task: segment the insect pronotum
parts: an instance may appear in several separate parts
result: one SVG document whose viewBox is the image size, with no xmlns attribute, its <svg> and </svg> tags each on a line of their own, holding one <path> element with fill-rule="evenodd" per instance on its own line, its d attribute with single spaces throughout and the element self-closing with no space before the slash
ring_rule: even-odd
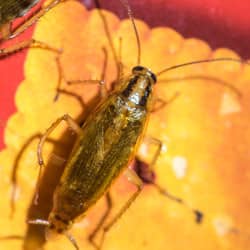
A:
<svg viewBox="0 0 250 250">
<path fill-rule="evenodd" d="M 36 219 L 29 222 L 35 224 L 41 224 L 47 226 L 47 234 L 48 238 L 53 235 L 59 233 L 65 234 L 74 245 L 76 249 L 80 249 L 72 236 L 67 232 L 78 217 L 82 217 L 86 212 L 103 194 L 107 192 L 114 179 L 124 170 L 129 180 L 137 186 L 137 190 L 111 222 L 104 229 L 105 233 L 127 209 L 140 193 L 144 184 L 132 169 L 126 169 L 130 161 L 135 155 L 136 151 L 144 132 L 149 114 L 152 108 L 152 95 L 153 87 L 156 82 L 156 77 L 170 70 L 190 64 L 211 62 L 211 60 L 203 60 L 196 62 L 186 63 L 165 69 L 155 74 L 145 67 L 140 66 L 140 45 L 138 33 L 128 4 L 123 2 L 127 9 L 135 31 L 138 43 L 138 66 L 133 67 L 132 74 L 127 78 L 117 80 L 117 85 L 114 90 L 96 109 L 86 120 L 81 128 L 69 115 L 65 115 L 60 118 L 49 128 L 41 139 L 38 148 L 38 153 L 39 165 L 43 166 L 42 148 L 46 139 L 62 120 L 66 121 L 71 128 L 78 134 L 78 138 L 58 186 L 55 191 L 53 208 L 47 220 Z M 227 60 L 238 61 L 237 59 L 223 58 L 213 60 L 216 61 L 222 61 Z M 117 60 L 117 68 L 119 68 L 119 61 Z"/>
</svg>

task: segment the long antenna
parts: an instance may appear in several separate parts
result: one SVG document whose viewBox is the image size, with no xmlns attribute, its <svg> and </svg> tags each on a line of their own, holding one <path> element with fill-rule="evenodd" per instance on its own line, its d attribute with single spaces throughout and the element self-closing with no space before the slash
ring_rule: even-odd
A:
<svg viewBox="0 0 250 250">
<path fill-rule="evenodd" d="M 135 23 L 132 11 L 129 4 L 127 0 L 120 0 L 121 2 L 127 10 L 128 15 L 132 23 L 136 38 L 138 51 L 137 58 L 137 65 L 140 65 L 141 57 L 141 45 L 138 31 L 136 26 Z"/>
<path fill-rule="evenodd" d="M 168 71 L 183 67 L 192 65 L 196 64 L 205 63 L 215 62 L 222 61 L 231 61 L 235 62 L 242 63 L 250 65 L 250 63 L 247 62 L 240 59 L 232 58 L 216 58 L 214 59 L 209 59 L 201 60 L 190 62 L 184 63 L 177 65 L 171 66 L 160 71 L 156 74 L 158 76 Z"/>
<path fill-rule="evenodd" d="M 232 84 L 216 77 L 203 75 L 191 75 L 189 76 L 177 78 L 163 79 L 162 79 L 157 82 L 160 83 L 169 83 L 181 81 L 186 80 L 200 80 L 211 81 L 217 84 L 219 84 L 228 88 L 236 94 L 238 98 L 241 98 L 242 96 L 242 94 L 238 88 L 237 88 Z"/>
</svg>

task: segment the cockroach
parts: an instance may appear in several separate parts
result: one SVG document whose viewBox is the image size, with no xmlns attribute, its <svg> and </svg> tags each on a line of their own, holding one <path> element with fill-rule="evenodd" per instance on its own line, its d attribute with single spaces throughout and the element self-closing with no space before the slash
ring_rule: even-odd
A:
<svg viewBox="0 0 250 250">
<path fill-rule="evenodd" d="M 102 197 L 106 194 L 107 204 L 111 203 L 110 199 L 109 189 L 117 177 L 124 172 L 130 182 L 136 186 L 137 190 L 129 199 L 122 208 L 104 228 L 102 240 L 100 245 L 96 245 L 93 240 L 106 218 L 106 214 L 102 221 L 91 235 L 90 238 L 91 243 L 98 249 L 100 249 L 104 236 L 136 199 L 143 189 L 143 179 L 132 169 L 127 167 L 135 156 L 138 148 L 144 135 L 150 113 L 153 108 L 153 91 L 154 87 L 157 82 L 157 77 L 168 71 L 178 68 L 195 64 L 219 61 L 232 61 L 241 62 L 240 60 L 231 58 L 221 58 L 184 63 L 167 68 L 155 73 L 146 67 L 142 66 L 140 61 L 141 55 L 140 41 L 138 33 L 131 10 L 126 0 L 120 0 L 127 10 L 133 26 L 138 45 L 137 66 L 133 67 L 131 74 L 127 77 L 117 79 L 114 90 L 105 98 L 100 103 L 87 118 L 81 127 L 70 115 L 66 114 L 56 120 L 47 130 L 41 138 L 39 142 L 37 152 L 40 171 L 44 167 L 43 152 L 43 146 L 47 138 L 62 121 L 65 121 L 68 125 L 77 135 L 77 139 L 60 180 L 58 185 L 54 192 L 53 207 L 47 220 L 39 219 L 30 220 L 28 223 L 46 226 L 46 237 L 49 239 L 58 234 L 64 234 L 72 243 L 76 249 L 79 249 L 76 240 L 67 232 L 77 220 L 84 217 L 90 208 Z M 192 209 L 196 216 L 196 222 L 202 221 L 202 212 Z M 121 68 L 116 55 L 117 69 Z M 106 29 L 105 19 L 100 9 L 100 15 L 102 16 Z M 180 199 L 169 197 L 176 201 L 182 203 Z M 229 87 L 237 92 L 237 91 L 231 84 Z M 158 147 L 160 152 L 161 145 L 159 142 Z M 111 48 L 114 48 L 110 38 Z"/>
</svg>

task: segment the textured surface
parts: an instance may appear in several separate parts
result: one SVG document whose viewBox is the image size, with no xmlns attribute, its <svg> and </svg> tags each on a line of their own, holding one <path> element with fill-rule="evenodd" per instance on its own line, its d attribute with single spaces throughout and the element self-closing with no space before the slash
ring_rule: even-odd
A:
<svg viewBox="0 0 250 250">
<path fill-rule="evenodd" d="M 142 194 L 107 236 L 103 249 L 163 249 L 178 250 L 188 247 L 195 250 L 230 249 L 248 249 L 250 245 L 248 237 L 250 218 L 248 212 L 250 201 L 248 196 L 249 182 L 249 167 L 250 157 L 248 150 L 250 142 L 249 113 L 249 82 L 250 76 L 249 67 L 230 62 L 191 66 L 162 75 L 157 86 L 155 96 L 168 100 L 178 91 L 181 95 L 166 107 L 152 114 L 147 134 L 161 140 L 164 144 L 164 149 L 156 165 L 157 181 L 171 192 L 185 199 L 191 206 L 201 209 L 205 214 L 204 224 L 196 225 L 192 214 L 187 209 L 167 200 L 152 188 L 146 187 Z M 5 134 L 7 148 L 0 153 L 1 176 L 0 191 L 2 199 L 0 206 L 1 215 L 0 220 L 1 234 L 6 235 L 16 234 L 23 235 L 26 230 L 27 211 L 31 203 L 37 173 L 36 162 L 36 140 L 26 149 L 20 161 L 18 192 L 16 198 L 16 213 L 13 220 L 9 220 L 10 209 L 9 204 L 11 188 L 9 178 L 14 161 L 21 147 L 31 135 L 43 131 L 58 117 L 65 113 L 77 118 L 84 110 L 74 98 L 62 95 L 57 103 L 53 103 L 58 75 L 54 54 L 49 52 L 30 50 L 25 65 L 25 77 L 16 94 L 17 113 L 10 118 Z M 42 40 L 58 48 L 63 48 L 62 65 L 67 79 L 96 79 L 100 77 L 104 56 L 102 50 L 103 46 L 108 47 L 101 20 L 97 12 L 87 12 L 81 5 L 72 2 L 60 6 L 47 15 L 38 25 L 34 38 Z M 142 42 L 142 64 L 156 72 L 168 66 L 193 60 L 225 56 L 237 56 L 231 51 L 223 49 L 212 52 L 206 43 L 196 39 L 184 39 L 171 29 L 161 28 L 151 30 L 140 20 L 137 24 Z M 66 155 L 68 142 L 71 138 L 70 134 L 61 141 L 54 154 L 50 154 L 53 145 L 48 144 L 45 149 L 45 154 L 50 155 L 49 166 L 42 186 L 39 206 L 31 208 L 30 217 L 46 217 L 51 205 L 50 193 L 58 171 Z M 123 38 L 122 59 L 126 72 L 136 63 L 136 45 L 130 21 L 121 22 L 112 14 L 105 12 L 109 22 L 116 48 L 118 47 L 119 37 Z M 92 249 L 86 240 L 88 234 L 104 206 L 100 202 L 85 220 L 76 225 L 72 231 L 82 249 Z M 115 198 L 116 208 L 120 207 L 133 190 L 122 178 L 114 187 L 112 193 Z M 242 92 L 243 96 L 240 100 L 232 91 L 211 81 L 197 80 L 197 76 L 214 77 L 230 82 Z M 83 96 L 85 102 L 91 101 L 96 92 L 95 87 L 87 86 L 66 87 Z M 40 243 L 39 231 L 30 230 L 26 242 L 26 249 L 36 249 Z M 70 244 L 63 236 L 56 240 L 47 244 L 45 249 L 70 249 Z M 114 63 L 110 50 L 108 50 L 109 59 L 106 81 L 111 82 L 116 76 Z M 0 244 L 0 249 L 22 249 L 22 241 L 5 241 Z M 56 139 L 61 136 L 63 130 L 59 129 L 51 136 Z M 147 155 L 147 151 L 152 148 L 145 144 L 140 153 Z M 195 80 L 176 81 L 176 78 L 184 78 L 195 76 Z M 239 234 L 229 233 L 232 227 L 240 230 Z M 175 80 L 171 83 L 160 83 L 161 79 Z"/>
</svg>

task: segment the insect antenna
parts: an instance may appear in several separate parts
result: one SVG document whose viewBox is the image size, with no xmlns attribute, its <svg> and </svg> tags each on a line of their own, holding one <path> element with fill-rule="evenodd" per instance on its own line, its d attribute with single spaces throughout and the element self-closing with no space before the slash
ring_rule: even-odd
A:
<svg viewBox="0 0 250 250">
<path fill-rule="evenodd" d="M 190 76 L 173 78 L 169 78 L 161 79 L 157 82 L 159 83 L 163 83 L 167 84 L 174 83 L 182 81 L 192 80 L 190 81 L 197 80 L 203 80 L 212 82 L 216 84 L 221 85 L 226 87 L 232 91 L 236 94 L 238 98 L 241 98 L 242 96 L 242 94 L 238 88 L 237 88 L 232 84 L 219 78 L 210 76 L 198 75 L 192 75 Z"/>
<path fill-rule="evenodd" d="M 132 23 L 136 38 L 137 44 L 137 50 L 138 48 L 137 57 L 137 65 L 140 65 L 141 57 L 141 45 L 139 35 L 134 19 L 132 11 L 129 4 L 127 0 L 120 0 L 122 4 L 123 4 L 127 11 L 127 13 Z"/>
<path fill-rule="evenodd" d="M 235 62 L 242 63 L 249 65 L 250 65 L 250 63 L 242 60 L 241 59 L 233 58 L 217 58 L 213 59 L 208 59 L 193 61 L 171 66 L 162 70 L 155 74 L 158 76 L 171 70 L 173 70 L 179 68 L 196 64 L 205 63 L 215 62 L 222 61 L 231 61 Z"/>
<path fill-rule="evenodd" d="M 180 64 L 171 66 L 162 70 L 155 74 L 158 76 L 163 74 L 169 71 L 184 67 L 193 65 L 197 64 L 206 63 L 218 62 L 223 61 L 230 61 L 250 65 L 250 63 L 246 61 L 240 60 L 242 59 L 232 58 L 217 58 L 213 59 L 208 59 L 193 61 Z M 225 82 L 221 80 L 215 80 L 214 82 L 225 86 L 235 92 L 238 97 L 241 97 L 242 95 L 241 93 L 236 87 L 229 83 Z"/>
<path fill-rule="evenodd" d="M 103 22 L 105 32 L 107 36 L 108 41 L 112 51 L 116 64 L 116 66 L 119 73 L 120 68 L 120 64 L 119 59 L 115 50 L 115 49 L 108 26 L 106 18 L 100 9 L 101 9 L 101 7 L 99 1 L 100 0 L 95 0 L 95 4 L 97 8 L 98 10 L 99 8 L 99 14 Z M 137 44 L 138 53 L 137 54 L 137 65 L 140 65 L 141 57 L 141 45 L 139 35 L 134 19 L 132 11 L 127 0 L 120 0 L 120 1 L 127 11 L 127 13 L 132 23 L 136 38 Z"/>
</svg>

